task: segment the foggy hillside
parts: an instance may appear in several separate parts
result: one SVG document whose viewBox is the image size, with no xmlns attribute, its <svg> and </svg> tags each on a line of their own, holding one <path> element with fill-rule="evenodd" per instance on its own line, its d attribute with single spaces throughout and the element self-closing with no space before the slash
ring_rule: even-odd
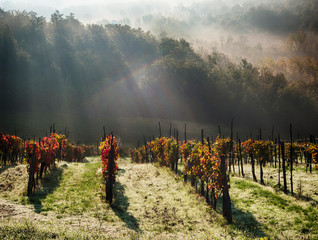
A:
<svg viewBox="0 0 318 240">
<path fill-rule="evenodd" d="M 35 0 L 28 6 L 21 1 L 0 1 L 0 66 L 0 106 L 1 110 L 0 131 L 9 132 L 17 131 L 29 137 L 35 134 L 43 135 L 43 131 L 54 121 L 62 130 L 67 125 L 75 139 L 92 143 L 101 135 L 102 126 L 119 133 L 124 141 L 134 142 L 134 134 L 150 136 L 156 134 L 157 120 L 179 123 L 188 122 L 214 126 L 228 124 L 233 117 L 236 127 L 245 135 L 261 127 L 270 132 L 273 124 L 283 133 L 288 131 L 289 123 L 293 123 L 297 132 L 302 135 L 317 134 L 318 101 L 317 66 L 317 52 L 318 6 L 316 1 L 286 1 L 282 3 L 274 1 L 250 1 L 213 1 L 137 2 L 101 3 L 97 0 L 94 5 L 87 6 L 84 2 L 60 1 L 61 11 L 55 11 L 57 5 L 46 5 Z M 18 8 L 22 11 L 8 11 Z"/>
<path fill-rule="evenodd" d="M 281 53 L 280 46 L 289 33 L 300 30 L 317 32 L 318 24 L 318 2 L 313 0 L 293 0 L 281 1 L 267 0 L 263 1 L 257 0 L 243 0 L 239 1 L 227 0 L 213 0 L 159 1 L 149 0 L 131 1 L 127 0 L 113 1 L 103 1 L 99 0 L 91 1 L 29 1 L 15 0 L 11 1 L 1 0 L 0 6 L 6 10 L 34 11 L 49 20 L 52 13 L 57 10 L 66 16 L 72 13 L 83 23 L 112 24 L 121 24 L 136 28 L 140 27 L 144 30 L 149 31 L 156 36 L 164 35 L 177 38 L 184 38 L 194 44 L 195 48 L 203 47 L 207 50 L 214 48 L 229 55 L 233 60 L 238 61 L 243 57 L 255 63 L 266 57 L 278 58 Z"/>
</svg>

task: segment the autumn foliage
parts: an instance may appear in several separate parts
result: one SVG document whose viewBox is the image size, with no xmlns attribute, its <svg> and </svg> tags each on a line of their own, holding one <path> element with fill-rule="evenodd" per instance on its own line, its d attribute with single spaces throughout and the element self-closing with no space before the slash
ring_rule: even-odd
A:
<svg viewBox="0 0 318 240">
<path fill-rule="evenodd" d="M 213 188 L 216 190 L 221 190 L 222 186 L 220 179 L 220 159 L 221 155 L 227 155 L 230 149 L 230 139 L 218 139 L 211 148 L 209 143 L 206 141 L 203 143 L 193 140 L 181 143 L 176 140 L 176 138 L 171 138 L 161 137 L 147 143 L 147 146 L 152 157 L 152 162 L 158 162 L 160 166 L 170 166 L 179 160 L 180 154 L 185 163 L 183 170 L 184 175 L 193 176 L 199 180 L 209 183 L 209 189 Z M 141 162 L 145 153 L 145 146 L 137 148 L 131 148 L 130 153 L 133 161 Z"/>
<path fill-rule="evenodd" d="M 115 179 L 115 175 L 117 174 L 118 170 L 118 165 L 117 160 L 119 157 L 118 148 L 118 144 L 117 140 L 114 136 L 111 135 L 107 136 L 105 140 L 100 143 L 100 147 L 99 147 L 101 154 L 102 170 L 103 176 L 107 182 L 109 180 L 109 176 L 112 175 L 114 176 L 114 181 Z M 112 171 L 110 168 L 110 157 L 113 157 L 114 162 Z M 112 148 L 113 146 L 113 152 L 111 155 Z"/>
</svg>

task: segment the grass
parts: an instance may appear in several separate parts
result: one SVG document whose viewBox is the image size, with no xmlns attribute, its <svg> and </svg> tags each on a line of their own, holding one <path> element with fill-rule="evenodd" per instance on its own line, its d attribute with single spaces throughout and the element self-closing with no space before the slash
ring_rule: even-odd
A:
<svg viewBox="0 0 318 240">
<path fill-rule="evenodd" d="M 251 191 L 253 192 L 250 193 L 255 196 L 255 198 L 265 199 L 267 205 L 271 205 L 276 206 L 282 209 L 285 209 L 285 207 L 288 203 L 288 200 L 287 200 L 282 197 L 281 197 L 274 193 L 269 190 L 259 189 Z"/>
<path fill-rule="evenodd" d="M 42 207 L 41 211 L 50 211 L 52 210 L 60 214 L 79 214 L 95 207 L 95 205 L 98 201 L 100 185 L 100 180 L 101 176 L 95 176 L 96 170 L 101 164 L 98 162 L 93 162 L 91 163 L 79 163 L 76 165 L 70 165 L 63 171 L 65 172 L 61 177 L 60 182 L 58 188 L 54 191 L 46 195 L 44 199 L 41 202 Z M 39 198 L 38 197 L 38 193 L 32 198 L 30 199 L 30 203 Z"/>
<path fill-rule="evenodd" d="M 318 204 L 318 172 L 313 166 L 313 172 L 311 173 L 305 171 L 305 165 L 303 164 L 293 165 L 293 191 L 296 197 L 301 198 L 305 200 L 314 201 Z M 278 187 L 278 168 L 273 168 L 275 167 L 268 164 L 264 169 L 264 181 L 266 186 L 270 186 L 278 190 L 282 191 L 283 186 L 283 181 L 282 168 L 280 175 L 280 185 L 282 186 Z M 244 164 L 245 179 L 252 179 L 251 168 L 251 164 Z M 287 166 L 286 171 L 287 187 L 288 191 L 291 191 L 290 187 L 290 170 Z M 259 166 L 256 166 L 255 171 L 257 177 L 259 182 Z M 233 176 L 238 176 L 237 164 L 236 167 L 236 172 L 230 174 Z"/>
<path fill-rule="evenodd" d="M 101 235 L 99 231 L 93 230 L 88 231 L 86 230 L 80 230 L 80 231 L 66 227 L 57 227 L 51 223 L 46 225 L 40 226 L 37 223 L 26 220 L 26 221 L 15 222 L 11 221 L 9 222 L 4 222 L 0 227 L 0 239 L 7 240 L 15 240 L 19 239 L 23 240 L 28 239 L 33 240 L 44 239 L 42 240 L 51 239 L 69 239 L 76 240 L 97 239 L 113 239 L 115 238 L 104 236 L 106 235 Z"/>
<path fill-rule="evenodd" d="M 119 172 L 115 185 L 114 202 L 110 207 L 105 201 L 105 191 L 100 166 L 99 158 L 89 158 L 86 163 L 61 163 L 59 167 L 44 177 L 34 196 L 27 198 L 25 194 L 27 174 L 24 165 L 6 169 L 0 173 L 0 181 L 5 182 L 5 189 L 0 190 L 0 212 L 2 219 L 0 226 L 0 239 L 256 239 L 299 239 L 304 238 L 317 239 L 318 233 L 318 227 L 316 223 L 318 216 L 316 201 L 313 191 L 307 184 L 310 180 L 308 176 L 303 185 L 303 194 L 309 198 L 298 198 L 284 193 L 270 184 L 264 186 L 254 182 L 249 178 L 245 179 L 234 176 L 231 177 L 230 195 L 232 200 L 233 224 L 228 225 L 221 215 L 221 206 L 222 198 L 218 200 L 217 211 L 212 210 L 190 185 L 184 183 L 182 177 L 178 177 L 167 168 L 160 168 L 152 164 L 133 164 L 127 159 L 119 159 Z M 310 177 L 314 180 L 316 175 L 312 173 Z"/>
<path fill-rule="evenodd" d="M 231 177 L 231 189 L 230 193 L 233 205 L 241 211 L 249 213 L 253 215 L 255 221 L 259 224 L 255 226 L 255 230 L 258 228 L 262 230 L 265 235 L 271 238 L 284 239 L 298 239 L 302 238 L 317 239 L 318 233 L 318 228 L 316 222 L 318 218 L 318 210 L 312 206 L 310 202 L 302 200 L 292 196 L 284 194 L 280 191 L 275 191 L 274 188 L 267 186 L 263 186 L 257 183 L 252 182 L 252 180 L 248 180 L 236 177 Z M 254 220 L 242 217 L 241 213 L 234 210 L 233 213 L 233 217 L 236 225 L 244 228 L 251 225 L 249 221 Z M 258 235 L 256 231 L 249 229 L 254 236 Z"/>
</svg>

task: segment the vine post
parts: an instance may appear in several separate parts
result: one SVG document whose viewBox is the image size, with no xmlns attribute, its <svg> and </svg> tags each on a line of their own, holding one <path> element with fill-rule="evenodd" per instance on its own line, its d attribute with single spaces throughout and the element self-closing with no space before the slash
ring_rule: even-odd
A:
<svg viewBox="0 0 318 240">
<path fill-rule="evenodd" d="M 112 204 L 113 196 L 114 172 L 114 153 L 113 138 L 113 134 L 111 134 L 111 140 L 109 158 L 109 166 L 108 175 L 106 181 L 106 200 L 110 201 L 109 202 L 109 204 Z"/>
<path fill-rule="evenodd" d="M 227 176 L 226 171 L 226 156 L 222 154 L 221 157 L 221 169 L 222 179 L 223 197 L 223 207 L 222 212 L 223 210 L 223 215 L 227 220 L 230 223 L 232 223 L 232 215 L 231 202 L 229 193 L 229 189 Z"/>
<path fill-rule="evenodd" d="M 290 136 L 291 140 L 290 151 L 290 177 L 291 191 L 292 196 L 293 194 L 293 143 L 292 128 L 292 124 L 290 124 Z"/>
<path fill-rule="evenodd" d="M 282 159 L 282 163 L 283 177 L 283 186 L 284 184 L 283 189 L 284 193 L 287 193 L 287 188 L 286 173 L 285 158 L 285 143 L 283 142 L 281 142 Z"/>
<path fill-rule="evenodd" d="M 176 134 L 177 148 L 177 152 L 175 158 L 176 158 L 175 161 L 175 165 L 176 163 L 175 168 L 175 172 L 178 176 L 178 167 L 179 153 L 179 134 L 177 129 Z"/>
<path fill-rule="evenodd" d="M 30 162 L 29 175 L 28 186 L 27 191 L 27 195 L 30 196 L 32 195 L 32 193 L 34 186 L 35 181 L 34 176 L 34 170 L 36 161 L 35 158 L 35 153 L 36 149 L 35 151 L 36 146 L 34 142 L 33 149 L 33 154 Z"/>
<path fill-rule="evenodd" d="M 109 203 L 111 206 L 113 199 L 113 187 L 115 180 L 115 176 L 118 170 L 117 158 L 119 157 L 118 152 L 118 146 L 117 141 L 112 132 L 109 136 L 107 136 L 105 140 L 101 142 L 100 148 L 101 154 L 102 169 L 104 180 L 105 178 L 105 187 L 106 199 Z"/>
<path fill-rule="evenodd" d="M 204 181 L 201 177 L 200 181 L 201 179 L 201 183 L 200 192 L 201 196 L 205 196 L 204 187 Z M 205 130 L 201 129 L 201 141 L 202 147 L 203 149 L 204 141 L 204 131 Z M 202 156 L 200 157 L 203 157 L 204 153 L 202 151 Z"/>
<path fill-rule="evenodd" d="M 241 145 L 241 141 L 239 138 L 238 142 L 238 146 L 239 156 L 239 160 L 237 160 L 241 162 L 241 171 L 243 178 L 244 176 L 243 165 L 242 152 Z"/>
<path fill-rule="evenodd" d="M 280 139 L 280 134 L 278 134 L 278 187 L 279 187 L 281 186 L 280 181 L 281 161 L 281 148 L 280 144 L 281 146 Z"/>
</svg>

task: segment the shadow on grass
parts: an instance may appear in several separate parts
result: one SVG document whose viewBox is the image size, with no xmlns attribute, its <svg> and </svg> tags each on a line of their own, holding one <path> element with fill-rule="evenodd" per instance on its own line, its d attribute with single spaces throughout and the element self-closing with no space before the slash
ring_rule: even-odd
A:
<svg viewBox="0 0 318 240">
<path fill-rule="evenodd" d="M 232 210 L 232 215 L 233 223 L 230 225 L 235 229 L 245 232 L 253 238 L 258 238 L 267 237 L 265 233 L 263 231 L 261 227 L 261 225 L 255 218 L 252 213 L 248 212 L 245 212 L 240 209 L 239 209 L 233 203 L 231 204 Z M 222 198 L 221 196 L 218 200 L 217 205 L 217 212 L 221 214 L 222 214 Z"/>
<path fill-rule="evenodd" d="M 299 196 L 301 197 L 294 196 L 295 198 L 303 201 L 310 202 L 311 202 L 311 204 L 316 206 L 318 205 L 318 201 L 317 200 L 312 198 L 308 196 Z"/>
<path fill-rule="evenodd" d="M 291 196 L 298 200 L 309 202 L 312 202 L 312 204 L 318 205 L 318 201 L 307 195 L 306 196 L 304 195 L 300 195 L 299 197 L 299 194 L 294 192 L 293 195 L 289 189 L 287 189 L 286 193 L 284 192 L 283 187 L 283 186 L 274 185 L 273 187 L 275 190 L 277 192 L 285 194 L 287 196 Z"/>
<path fill-rule="evenodd" d="M 34 206 L 34 211 L 37 213 L 41 213 L 42 209 L 42 200 L 46 198 L 47 195 L 55 191 L 56 188 L 59 187 L 62 174 L 64 170 L 63 168 L 52 168 L 50 172 L 42 177 L 42 180 L 38 180 L 41 182 L 42 188 L 41 190 L 37 191 L 31 196 L 28 197 L 28 202 Z"/>
<path fill-rule="evenodd" d="M 124 169 L 118 168 L 118 174 L 117 175 L 118 177 L 125 173 L 127 171 Z"/>
<path fill-rule="evenodd" d="M 135 231 L 140 231 L 138 220 L 131 214 L 127 211 L 129 204 L 129 200 L 127 196 L 125 194 L 125 186 L 123 185 L 119 182 L 115 182 L 114 186 L 114 190 L 115 200 L 111 206 L 111 207 L 114 212 L 127 226 L 129 228 Z"/>
</svg>

